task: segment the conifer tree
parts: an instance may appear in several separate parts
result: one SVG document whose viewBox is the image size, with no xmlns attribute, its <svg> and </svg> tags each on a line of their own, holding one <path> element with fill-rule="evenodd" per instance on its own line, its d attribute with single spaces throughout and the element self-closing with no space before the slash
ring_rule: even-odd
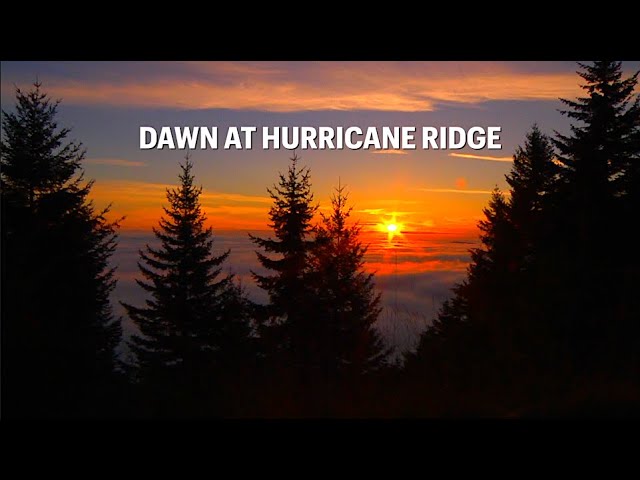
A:
<svg viewBox="0 0 640 480">
<path fill-rule="evenodd" d="M 478 227 L 481 233 L 480 238 L 483 245 L 479 248 L 473 249 L 471 253 L 472 261 L 470 268 L 470 277 L 491 273 L 515 270 L 515 257 L 512 255 L 515 237 L 514 227 L 511 221 L 511 214 L 508 201 L 497 186 L 493 191 L 487 207 L 482 210 L 486 218 L 478 223 Z"/>
<path fill-rule="evenodd" d="M 484 211 L 485 219 L 479 222 L 481 247 L 471 250 L 471 261 L 466 279 L 454 289 L 454 297 L 447 301 L 420 345 L 418 352 L 424 351 L 428 341 L 432 349 L 433 339 L 451 344 L 453 337 L 471 342 L 481 338 L 479 334 L 469 335 L 472 330 L 491 328 L 493 333 L 484 332 L 481 337 L 486 340 L 499 334 L 499 330 L 508 329 L 512 334 L 520 327 L 525 328 L 524 315 L 530 315 L 537 305 L 527 304 L 526 296 L 530 287 L 528 273 L 537 266 L 540 243 L 540 229 L 545 228 L 544 216 L 551 207 L 548 198 L 555 191 L 559 167 L 554 162 L 554 152 L 549 139 L 534 125 L 526 137 L 524 145 L 517 147 L 512 168 L 506 176 L 507 182 L 511 187 L 509 200 L 496 186 Z M 464 358 L 460 347 L 450 347 L 457 358 Z M 516 339 L 512 337 L 511 342 L 516 344 Z"/>
<path fill-rule="evenodd" d="M 310 180 L 310 170 L 306 167 L 300 168 L 298 164 L 299 158 L 294 154 L 286 174 L 279 173 L 279 183 L 267 190 L 274 203 L 269 211 L 270 225 L 273 230 L 275 238 L 265 238 L 249 235 L 252 241 L 266 253 L 256 252 L 259 263 L 272 274 L 251 273 L 259 286 L 269 294 L 269 302 L 264 313 L 262 335 L 273 348 L 290 353 L 294 352 L 302 357 L 298 361 L 304 363 L 309 361 L 311 353 L 304 346 L 316 340 L 311 338 L 312 332 L 308 325 L 310 318 L 308 309 L 309 289 L 305 278 L 309 253 L 315 241 L 310 236 L 312 232 L 311 220 L 317 209 L 313 204 Z M 276 259 L 267 255 L 275 253 Z"/>
<path fill-rule="evenodd" d="M 180 185 L 176 188 L 167 190 L 168 207 L 163 207 L 165 215 L 153 231 L 160 244 L 157 248 L 148 245 L 140 253 L 139 269 L 145 279 L 136 281 L 150 296 L 144 308 L 123 304 L 141 333 L 132 337 L 131 347 L 137 358 L 143 383 L 154 387 L 182 389 L 184 395 L 194 399 L 211 385 L 214 375 L 224 367 L 235 368 L 234 361 L 249 351 L 251 331 L 246 312 L 246 302 L 240 289 L 233 281 L 233 275 L 222 275 L 222 265 L 229 256 L 228 250 L 218 255 L 212 253 L 214 240 L 212 227 L 206 227 L 206 216 L 202 211 L 199 199 L 203 188 L 195 186 L 191 163 L 188 158 L 181 166 Z"/>
<path fill-rule="evenodd" d="M 629 219 L 637 217 L 640 207 L 638 200 L 640 141 L 640 99 L 637 95 L 638 72 L 623 80 L 621 62 L 597 61 L 590 65 L 578 64 L 586 95 L 575 100 L 562 100 L 569 108 L 562 112 L 576 122 L 571 125 L 571 135 L 556 134 L 555 144 L 560 153 L 559 159 L 565 167 L 561 169 L 562 182 L 555 197 L 556 209 L 552 224 L 555 228 L 555 241 L 566 248 L 549 249 L 547 264 L 559 265 L 552 275 L 567 286 L 563 296 L 566 302 L 557 314 L 563 325 L 565 350 L 572 352 L 575 369 L 592 372 L 620 357 L 626 358 L 615 367 L 609 367 L 609 372 L 627 371 L 633 365 L 638 372 L 638 342 L 631 340 L 640 334 L 637 317 L 640 312 L 640 303 L 634 293 L 639 277 L 640 265 L 635 256 L 625 253 L 635 250 L 635 232 Z"/>
<path fill-rule="evenodd" d="M 121 338 L 121 322 L 113 317 L 108 297 L 115 284 L 114 271 L 108 264 L 115 247 L 117 223 L 106 220 L 107 209 L 98 212 L 88 199 L 93 182 L 84 182 L 81 165 L 85 152 L 80 143 L 66 140 L 71 130 L 58 127 L 56 118 L 60 101 L 53 102 L 41 88 L 41 83 L 36 83 L 28 93 L 16 88 L 17 105 L 14 112 L 3 112 L 2 169 L 3 326 L 6 349 L 2 353 L 9 362 L 3 362 L 3 385 L 8 398 L 4 405 L 7 415 L 51 416 L 96 415 L 106 412 L 107 394 L 118 366 L 116 350 Z"/>
<path fill-rule="evenodd" d="M 506 180 L 511 188 L 510 204 L 511 218 L 515 228 L 525 237 L 524 241 L 530 244 L 541 227 L 539 219 L 545 208 L 549 208 L 549 198 L 556 189 L 560 168 L 556 163 L 555 153 L 550 139 L 534 124 L 532 128 L 526 135 L 524 146 L 517 146 L 511 171 L 506 175 Z"/>
<path fill-rule="evenodd" d="M 555 309 L 549 301 L 548 290 L 563 291 L 563 285 L 557 283 L 551 274 L 558 266 L 558 259 L 551 260 L 547 252 L 558 249 L 557 227 L 552 220 L 557 209 L 556 196 L 562 172 L 556 157 L 551 139 L 541 132 L 535 123 L 526 136 L 524 145 L 517 147 L 512 168 L 505 178 L 510 187 L 509 216 L 513 231 L 510 253 L 518 274 L 510 276 L 509 283 L 517 288 L 514 292 L 518 299 L 505 299 L 515 303 L 510 331 L 520 333 L 520 338 L 514 338 L 511 343 L 518 346 L 520 353 L 534 363 L 548 361 L 552 356 L 553 340 L 548 334 L 554 327 Z"/>
<path fill-rule="evenodd" d="M 485 376 L 495 367 L 496 347 L 496 330 L 501 326 L 507 306 L 504 301 L 508 294 L 505 288 L 509 280 L 508 275 L 515 272 L 516 265 L 509 253 L 514 232 L 509 219 L 509 204 L 497 186 L 493 191 L 488 206 L 484 209 L 485 219 L 479 222 L 481 247 L 471 250 L 471 262 L 467 270 L 467 278 L 453 288 L 453 297 L 445 301 L 433 323 L 421 336 L 416 351 L 405 356 L 406 370 L 419 377 L 430 376 L 430 380 L 436 382 L 431 388 L 441 387 L 441 382 L 460 388 L 466 388 L 486 382 Z"/>
<path fill-rule="evenodd" d="M 562 184 L 558 191 L 556 203 L 562 206 L 558 210 L 557 226 L 562 226 L 563 244 L 575 244 L 575 250 L 570 259 L 574 262 L 574 269 L 583 264 L 585 268 L 584 282 L 591 283 L 610 259 L 600 254 L 614 232 L 622 225 L 613 213 L 620 206 L 627 216 L 630 212 L 628 208 L 630 198 L 623 198 L 635 191 L 634 187 L 640 179 L 636 174 L 640 144 L 640 102 L 639 97 L 633 98 L 638 79 L 638 73 L 622 80 L 622 62 L 606 61 L 596 61 L 591 65 L 579 64 L 581 69 L 578 73 L 585 83 L 581 86 L 587 95 L 574 100 L 560 99 L 569 108 L 561 112 L 576 122 L 571 125 L 571 135 L 564 135 L 556 132 L 555 145 L 559 152 L 559 160 L 564 167 L 561 171 Z"/>
<path fill-rule="evenodd" d="M 342 185 L 338 187 L 331 200 L 332 210 L 330 215 L 321 214 L 322 223 L 315 227 L 316 242 L 309 259 L 309 282 L 312 287 L 315 304 L 314 315 L 318 320 L 319 334 L 317 338 L 320 343 L 317 357 L 331 375 L 345 373 L 353 375 L 374 371 L 383 365 L 389 352 L 374 325 L 381 311 L 380 294 L 375 292 L 374 275 L 364 271 L 364 258 L 367 248 L 359 239 L 361 228 L 357 223 L 347 225 L 352 208 L 347 208 L 347 196 Z"/>
<path fill-rule="evenodd" d="M 557 160 L 548 140 L 535 128 L 529 133 L 524 147 L 517 150 L 512 171 L 506 176 L 511 188 L 511 199 L 507 203 L 495 192 L 485 213 L 487 219 L 480 223 L 482 247 L 473 251 L 467 279 L 454 289 L 454 297 L 445 303 L 433 325 L 421 338 L 417 352 L 406 359 L 411 370 L 428 369 L 431 380 L 442 386 L 456 384 L 471 387 L 475 393 L 490 392 L 489 398 L 508 400 L 519 389 L 521 402 L 541 392 L 539 381 L 551 388 L 561 389 L 580 378 L 637 378 L 640 371 L 639 353 L 639 304 L 634 293 L 638 280 L 638 262 L 626 252 L 633 251 L 634 233 L 626 226 L 637 213 L 632 201 L 637 178 L 633 176 L 638 156 L 639 106 L 633 92 L 637 82 L 637 74 L 623 81 L 620 62 L 596 62 L 592 65 L 581 65 L 587 97 L 563 101 L 570 109 L 563 113 L 576 120 L 569 136 L 557 133 L 553 142 L 559 153 Z M 517 390 L 510 387 L 510 382 L 517 382 Z M 546 402 L 558 401 L 547 397 Z"/>
<path fill-rule="evenodd" d="M 571 125 L 571 135 L 563 135 L 556 132 L 555 144 L 560 152 L 559 160 L 567 167 L 563 171 L 567 180 L 578 195 L 577 201 L 605 202 L 608 196 L 617 196 L 628 192 L 631 177 L 624 174 L 631 173 L 638 157 L 638 135 L 640 119 L 640 98 L 634 93 L 638 80 L 638 72 L 626 79 L 622 79 L 622 63 L 613 61 L 596 61 L 591 65 L 579 64 L 581 70 L 577 73 L 586 83 L 580 86 L 587 92 L 587 96 L 574 100 L 560 99 L 569 108 L 561 112 L 578 122 Z"/>
</svg>

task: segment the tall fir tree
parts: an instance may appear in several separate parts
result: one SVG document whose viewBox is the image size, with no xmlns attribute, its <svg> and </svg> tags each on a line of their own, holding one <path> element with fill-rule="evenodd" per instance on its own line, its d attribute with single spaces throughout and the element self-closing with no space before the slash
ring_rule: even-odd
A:
<svg viewBox="0 0 640 480">
<path fill-rule="evenodd" d="M 482 246 L 471 251 L 471 263 L 469 273 L 470 278 L 490 274 L 516 271 L 516 258 L 512 253 L 515 242 L 515 230 L 511 218 L 510 206 L 504 195 L 497 186 L 493 191 L 488 206 L 482 210 L 486 218 L 478 222 L 478 227 L 481 233 L 480 238 Z"/>
<path fill-rule="evenodd" d="M 595 62 L 579 71 L 588 95 L 575 101 L 562 100 L 570 108 L 564 113 L 575 120 L 569 136 L 557 133 L 553 143 L 559 153 L 556 159 L 550 142 L 534 128 L 514 158 L 514 167 L 506 179 L 512 188 L 510 202 L 504 202 L 494 194 L 486 213 L 487 220 L 481 223 L 483 247 L 474 251 L 467 279 L 454 290 L 454 297 L 445 304 L 434 324 L 422 337 L 417 353 L 408 357 L 409 370 L 426 373 L 437 386 L 474 386 L 468 393 L 476 405 L 483 405 L 482 392 L 492 409 L 501 400 L 503 413 L 509 408 L 531 409 L 527 402 L 541 401 L 546 409 L 562 408 L 563 396 L 576 396 L 575 386 L 580 382 L 582 391 L 604 396 L 603 386 L 631 380 L 637 384 L 640 346 L 639 303 L 634 293 L 638 280 L 638 262 L 627 254 L 634 249 L 635 235 L 627 225 L 638 214 L 632 199 L 637 180 L 634 174 L 638 156 L 638 99 L 633 97 L 638 74 L 622 81 L 620 62 Z"/>
<path fill-rule="evenodd" d="M 375 326 L 381 311 L 380 303 L 381 295 L 375 291 L 374 274 L 364 271 L 364 259 L 367 249 L 359 239 L 361 228 L 356 222 L 349 226 L 348 222 L 352 208 L 347 208 L 348 196 L 340 184 L 331 199 L 332 210 L 330 215 L 321 214 L 321 223 L 315 227 L 316 243 L 310 254 L 308 281 L 314 294 L 309 300 L 315 302 L 313 314 L 318 320 L 316 327 L 319 331 L 316 337 L 319 343 L 316 357 L 330 377 L 344 374 L 348 376 L 359 375 L 378 370 L 385 365 L 389 352 Z"/>
<path fill-rule="evenodd" d="M 415 375 L 427 375 L 435 388 L 450 384 L 461 395 L 466 395 L 482 404 L 482 395 L 500 395 L 508 404 L 511 393 L 505 383 L 530 376 L 540 368 L 538 356 L 544 357 L 545 341 L 549 340 L 548 334 L 549 326 L 541 317 L 545 280 L 547 273 L 540 268 L 541 250 L 547 247 L 542 232 L 548 230 L 545 220 L 553 206 L 551 198 L 556 189 L 559 172 L 550 140 L 534 125 L 526 137 L 524 145 L 516 149 L 513 166 L 506 179 L 511 188 L 508 200 L 498 188 L 494 189 L 488 205 L 484 210 L 485 219 L 479 222 L 481 247 L 473 249 L 466 279 L 454 288 L 452 298 L 446 301 L 432 325 L 421 337 L 416 353 L 407 354 L 407 368 Z"/>
<path fill-rule="evenodd" d="M 85 152 L 80 143 L 67 141 L 70 129 L 57 127 L 58 101 L 52 101 L 37 82 L 29 92 L 16 89 L 17 104 L 14 112 L 3 112 L 2 165 L 3 332 L 4 342 L 3 382 L 7 396 L 4 405 L 6 415 L 53 416 L 94 415 L 108 414 L 118 365 L 116 349 L 121 339 L 121 322 L 113 317 L 108 296 L 115 285 L 114 271 L 108 263 L 115 249 L 117 224 L 106 219 L 108 208 L 98 212 L 88 199 L 93 182 L 84 182 L 81 165 Z"/>
<path fill-rule="evenodd" d="M 314 244 L 311 221 L 317 209 L 313 202 L 310 179 L 310 170 L 306 167 L 300 168 L 298 164 L 299 158 L 294 154 L 286 174 L 279 173 L 279 183 L 266 190 L 274 201 L 269 213 L 270 222 L 269 227 L 273 229 L 275 238 L 265 238 L 249 235 L 252 241 L 266 253 L 256 252 L 260 264 L 267 270 L 274 273 L 266 274 L 251 272 L 259 287 L 269 294 L 269 303 L 263 311 L 261 335 L 271 353 L 278 351 L 287 355 L 295 355 L 297 365 L 311 362 L 311 350 L 307 346 L 315 342 L 309 323 L 310 319 L 308 307 L 309 289 L 305 279 L 310 251 Z M 272 258 L 266 254 L 275 254 L 277 258 Z"/>
<path fill-rule="evenodd" d="M 226 370 L 237 368 L 251 348 L 251 326 L 248 321 L 246 301 L 240 288 L 234 282 L 232 274 L 222 275 L 222 265 L 230 255 L 228 250 L 218 255 L 212 253 L 214 240 L 212 227 L 206 227 L 206 216 L 202 211 L 199 199 L 203 188 L 194 186 L 193 165 L 188 158 L 181 167 L 179 188 L 167 189 L 168 207 L 163 207 L 165 215 L 153 231 L 160 244 L 157 249 L 148 245 L 140 253 L 139 269 L 144 279 L 136 281 L 150 296 L 144 308 L 123 304 L 141 334 L 132 336 L 131 347 L 137 358 L 141 383 L 155 392 L 160 389 L 167 403 L 178 401 L 172 414 L 189 414 L 188 409 L 205 401 L 212 392 L 215 376 Z M 173 393 L 184 400 L 174 399 Z"/>
<path fill-rule="evenodd" d="M 575 244 L 574 259 L 577 265 L 586 264 L 584 278 L 589 284 L 609 259 L 597 254 L 607 243 L 612 233 L 619 230 L 621 224 L 612 212 L 625 204 L 627 199 L 619 199 L 636 190 L 634 186 L 640 179 L 635 174 L 639 149 L 640 99 L 634 98 L 639 73 L 623 80 L 621 62 L 607 61 L 596 61 L 591 65 L 579 64 L 581 69 L 578 73 L 585 83 L 581 87 L 588 95 L 572 100 L 560 99 L 568 108 L 561 113 L 576 121 L 571 126 L 571 135 L 564 135 L 556 132 L 555 145 L 559 152 L 558 160 L 565 167 L 561 169 L 562 183 L 557 193 L 557 204 L 564 206 L 558 209 L 558 226 L 564 226 L 561 232 L 565 237 L 562 242 Z"/>
<path fill-rule="evenodd" d="M 551 138 L 544 135 L 535 123 L 526 136 L 524 145 L 517 147 L 512 168 L 505 178 L 510 187 L 509 216 L 514 235 L 511 241 L 511 251 L 512 261 L 518 264 L 518 275 L 511 278 L 510 282 L 517 282 L 517 306 L 512 323 L 520 334 L 520 338 L 514 338 L 512 343 L 517 344 L 521 354 L 539 367 L 552 358 L 553 342 L 550 332 L 554 327 L 556 306 L 548 300 L 549 289 L 562 292 L 563 288 L 550 274 L 557 265 L 556 259 L 550 264 L 547 252 L 559 248 L 555 225 L 551 220 L 557 207 L 555 195 L 561 180 L 562 168 L 557 159 Z"/>
<path fill-rule="evenodd" d="M 561 112 L 578 123 L 571 124 L 571 135 L 564 135 L 556 132 L 555 144 L 560 153 L 559 159 L 566 167 L 564 171 L 566 179 L 576 193 L 576 200 L 605 203 L 608 196 L 617 196 L 628 192 L 631 179 L 627 174 L 633 170 L 632 165 L 638 157 L 638 134 L 640 119 L 640 99 L 635 92 L 638 80 L 638 72 L 626 79 L 622 79 L 622 63 L 613 61 L 597 61 L 590 65 L 578 63 L 581 69 L 578 74 L 586 82 L 580 87 L 587 92 L 587 96 L 574 100 L 560 99 L 569 108 Z"/>
<path fill-rule="evenodd" d="M 526 136 L 524 146 L 517 146 L 511 170 L 506 176 L 506 180 L 511 189 L 509 204 L 511 221 L 522 237 L 521 243 L 523 248 L 522 256 L 526 257 L 532 254 L 531 250 L 540 237 L 540 230 L 544 228 L 540 220 L 550 207 L 550 198 L 556 189 L 560 171 L 551 139 L 541 132 L 535 123 Z"/>
<path fill-rule="evenodd" d="M 634 292 L 640 277 L 640 265 L 635 256 L 625 253 L 635 250 L 635 231 L 628 219 L 637 217 L 640 207 L 638 200 L 640 141 L 640 99 L 637 94 L 638 72 L 623 80 L 621 62 L 597 61 L 590 65 L 578 64 L 586 95 L 575 100 L 562 100 L 569 108 L 562 112 L 574 121 L 570 135 L 556 134 L 555 144 L 560 153 L 562 181 L 555 196 L 558 207 L 551 223 L 556 228 L 555 239 L 565 249 L 549 250 L 550 258 L 547 263 L 559 265 L 553 275 L 567 285 L 564 296 L 567 300 L 562 312 L 564 340 L 567 350 L 572 350 L 574 367 L 587 374 L 606 367 L 609 373 L 627 371 L 632 364 L 636 373 L 640 372 L 638 354 L 640 344 L 632 339 L 640 334 L 638 318 L 640 305 Z M 625 360 L 614 365 L 604 366 L 624 356 Z"/>
<path fill-rule="evenodd" d="M 424 389 L 426 381 L 431 394 L 438 396 L 448 392 L 444 401 L 451 401 L 453 397 L 462 396 L 475 399 L 480 410 L 482 393 L 497 388 L 497 384 L 508 379 L 511 374 L 509 370 L 514 359 L 509 336 L 514 332 L 509 322 L 513 321 L 514 304 L 511 300 L 516 290 L 516 278 L 520 264 L 512 249 L 516 234 L 510 219 L 509 203 L 502 192 L 496 187 L 487 206 L 484 210 L 485 219 L 479 222 L 481 246 L 471 250 L 471 262 L 467 271 L 467 278 L 453 288 L 453 297 L 444 303 L 433 323 L 421 336 L 416 351 L 405 355 L 405 368 L 411 379 Z"/>
</svg>

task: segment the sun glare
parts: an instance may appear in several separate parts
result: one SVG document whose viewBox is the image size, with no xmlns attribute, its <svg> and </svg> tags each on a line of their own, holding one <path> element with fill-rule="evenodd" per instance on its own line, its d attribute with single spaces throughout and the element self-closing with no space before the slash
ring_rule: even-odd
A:
<svg viewBox="0 0 640 480">
<path fill-rule="evenodd" d="M 389 216 L 385 219 L 381 218 L 381 222 L 377 224 L 378 231 L 386 233 L 388 241 L 391 242 L 395 236 L 402 235 L 403 225 L 397 221 L 396 216 L 397 215 L 395 212 Z"/>
</svg>

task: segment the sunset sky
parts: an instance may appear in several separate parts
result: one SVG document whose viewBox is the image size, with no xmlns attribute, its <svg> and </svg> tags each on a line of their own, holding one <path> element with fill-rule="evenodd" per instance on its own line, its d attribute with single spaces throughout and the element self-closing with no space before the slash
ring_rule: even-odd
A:
<svg viewBox="0 0 640 480">
<path fill-rule="evenodd" d="M 346 183 L 355 216 L 362 222 L 372 245 L 369 258 L 370 268 L 380 273 L 379 284 L 383 286 L 394 276 L 396 297 L 401 276 L 423 275 L 411 283 L 414 287 L 442 271 L 441 295 L 465 272 L 468 246 L 477 240 L 476 224 L 494 186 L 506 189 L 505 174 L 509 171 L 514 150 L 535 121 L 544 133 L 567 132 L 569 123 L 557 110 L 562 107 L 557 97 L 574 98 L 581 93 L 575 62 L 3 62 L 1 66 L 2 110 L 14 109 L 15 85 L 26 89 L 37 77 L 51 96 L 64 100 L 59 110 L 60 124 L 72 128 L 71 138 L 81 140 L 87 149 L 86 176 L 97 180 L 92 195 L 99 207 L 112 202 L 114 215 L 126 215 L 121 229 L 134 260 L 139 240 L 156 224 L 165 200 L 165 186 L 174 185 L 184 151 L 139 150 L 139 126 L 218 126 L 221 130 L 231 126 L 359 126 L 502 126 L 502 150 L 421 150 L 385 153 L 372 151 L 302 151 L 302 163 L 311 167 L 315 199 L 326 209 L 333 186 Z M 211 223 L 237 255 L 231 260 L 240 275 L 255 265 L 255 257 L 246 241 L 246 233 L 265 229 L 270 202 L 266 190 L 288 166 L 290 151 L 239 150 L 193 151 L 196 179 L 204 188 L 202 202 Z M 377 226 L 390 222 L 393 216 L 403 232 L 391 244 Z M 401 300 L 415 309 L 427 290 Z M 135 267 L 125 262 L 121 277 L 135 276 Z M 640 62 L 623 64 L 627 74 L 639 68 Z"/>
<path fill-rule="evenodd" d="M 230 125 L 276 126 L 419 126 L 502 126 L 503 151 L 405 151 L 401 154 L 370 151 L 303 151 L 303 163 L 311 167 L 317 200 L 326 205 L 332 187 L 340 180 L 347 184 L 359 217 L 368 223 L 395 212 L 410 231 L 474 226 L 493 186 L 505 187 L 504 174 L 509 170 L 511 155 L 533 122 L 538 122 L 544 131 L 567 128 L 567 121 L 557 112 L 559 96 L 572 98 L 579 93 L 575 63 L 411 62 L 259 62 L 97 62 L 2 63 L 2 109 L 10 109 L 14 100 L 14 84 L 25 88 L 37 78 L 54 98 L 61 98 L 60 119 L 87 148 L 86 173 L 97 180 L 93 195 L 99 205 L 112 202 L 114 213 L 127 215 L 122 229 L 147 229 L 156 221 L 165 186 L 175 182 L 181 151 L 138 150 L 139 126 L 219 126 L 221 131 Z M 268 204 L 265 189 L 288 164 L 288 151 L 193 151 L 196 177 L 206 191 L 202 201 L 214 225 L 220 229 L 260 228 L 265 225 Z"/>
</svg>

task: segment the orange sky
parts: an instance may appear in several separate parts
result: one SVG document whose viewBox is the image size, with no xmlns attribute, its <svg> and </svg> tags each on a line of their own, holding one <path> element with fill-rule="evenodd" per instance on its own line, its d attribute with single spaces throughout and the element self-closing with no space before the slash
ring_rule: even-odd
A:
<svg viewBox="0 0 640 480">
<path fill-rule="evenodd" d="M 390 188 L 387 199 L 381 198 L 373 192 L 354 192 L 349 196 L 350 204 L 355 206 L 352 213 L 352 221 L 358 220 L 362 226 L 361 240 L 370 247 L 366 269 L 381 274 L 395 274 L 418 273 L 432 271 L 464 271 L 468 262 L 463 260 L 437 257 L 442 253 L 464 255 L 469 245 L 460 245 L 457 253 L 449 241 L 454 238 L 466 238 L 473 242 L 477 237 L 476 222 L 489 195 L 482 193 L 461 195 L 457 192 L 466 187 L 466 180 L 462 177 L 457 179 L 450 192 L 425 192 L 403 191 L 400 185 Z M 167 205 L 165 190 L 169 185 L 142 182 L 122 181 L 103 181 L 95 184 L 92 193 L 92 197 L 97 207 L 103 207 L 112 202 L 111 218 L 126 216 L 120 227 L 123 232 L 138 231 L 149 233 L 163 213 L 161 205 Z M 267 196 L 259 196 L 203 191 L 201 202 L 209 224 L 218 232 L 236 231 L 241 234 L 266 230 L 271 199 Z M 326 211 L 330 206 L 329 199 L 322 199 L 320 211 Z M 391 233 L 387 230 L 389 225 L 396 225 L 396 231 Z M 319 215 L 314 221 L 319 221 Z"/>
<path fill-rule="evenodd" d="M 151 61 L 148 69 L 130 76 L 104 75 L 100 78 L 55 78 L 49 85 L 52 94 L 78 104 L 155 108 L 164 107 L 180 109 L 239 109 L 281 112 L 331 110 L 369 110 L 403 112 L 429 111 L 438 108 L 438 104 L 449 102 L 472 104 L 494 100 L 535 100 L 556 99 L 560 96 L 573 96 L 579 92 L 573 71 L 545 71 L 519 70 L 504 62 L 296 62 L 201 62 L 171 62 L 160 75 Z M 3 84 L 3 89 L 12 90 L 10 84 Z"/>
<path fill-rule="evenodd" d="M 366 150 L 300 151 L 301 164 L 310 167 L 312 187 L 321 209 L 329 209 L 332 190 L 340 181 L 349 191 L 354 220 L 359 220 L 378 253 L 369 260 L 374 267 L 389 269 L 388 246 L 379 240 L 387 234 L 378 230 L 378 225 L 396 221 L 405 236 L 403 248 L 411 248 L 410 254 L 399 254 L 397 271 L 438 270 L 443 260 L 427 254 L 438 236 L 469 235 L 477 240 L 476 226 L 495 186 L 506 190 L 505 174 L 510 170 L 513 154 L 535 122 L 544 133 L 567 132 L 568 120 L 558 113 L 559 97 L 572 98 L 581 93 L 575 62 L 3 62 L 0 77 L 2 109 L 10 109 L 15 100 L 14 84 L 24 89 L 37 77 L 52 98 L 61 98 L 59 125 L 71 128 L 72 138 L 80 140 L 86 148 L 85 177 L 96 180 L 91 196 L 99 208 L 112 203 L 112 218 L 123 216 L 122 232 L 149 232 L 158 222 L 166 203 L 165 188 L 175 186 L 185 150 L 140 150 L 139 126 L 216 126 L 222 131 L 230 126 L 318 126 L 413 126 L 420 130 L 421 126 L 501 126 L 501 150 L 436 150 L 374 151 Z M 288 167 L 290 150 L 233 149 L 191 152 L 196 182 L 203 185 L 202 206 L 216 231 L 253 232 L 266 229 L 271 201 L 266 191 Z M 448 258 L 447 265 L 456 270 L 465 267 Z"/>
<path fill-rule="evenodd" d="M 377 231 L 380 224 L 393 223 L 400 224 L 403 231 L 426 232 L 472 228 L 481 216 L 482 209 L 489 197 L 490 190 L 468 190 L 466 178 L 458 177 L 450 189 L 404 189 L 401 183 L 390 184 L 387 192 L 353 190 L 349 197 L 349 203 L 354 206 L 352 217 L 363 225 L 363 229 Z M 173 185 L 133 181 L 102 180 L 94 185 L 91 197 L 99 209 L 112 203 L 110 218 L 126 217 L 120 226 L 124 230 L 137 230 L 150 231 L 152 226 L 156 226 L 162 213 L 162 206 L 167 204 L 165 190 Z M 251 231 L 265 229 L 268 222 L 268 211 L 272 202 L 266 194 L 262 196 L 204 190 L 201 196 L 202 207 L 214 229 Z M 317 198 L 322 212 L 330 208 L 330 198 Z"/>
</svg>

